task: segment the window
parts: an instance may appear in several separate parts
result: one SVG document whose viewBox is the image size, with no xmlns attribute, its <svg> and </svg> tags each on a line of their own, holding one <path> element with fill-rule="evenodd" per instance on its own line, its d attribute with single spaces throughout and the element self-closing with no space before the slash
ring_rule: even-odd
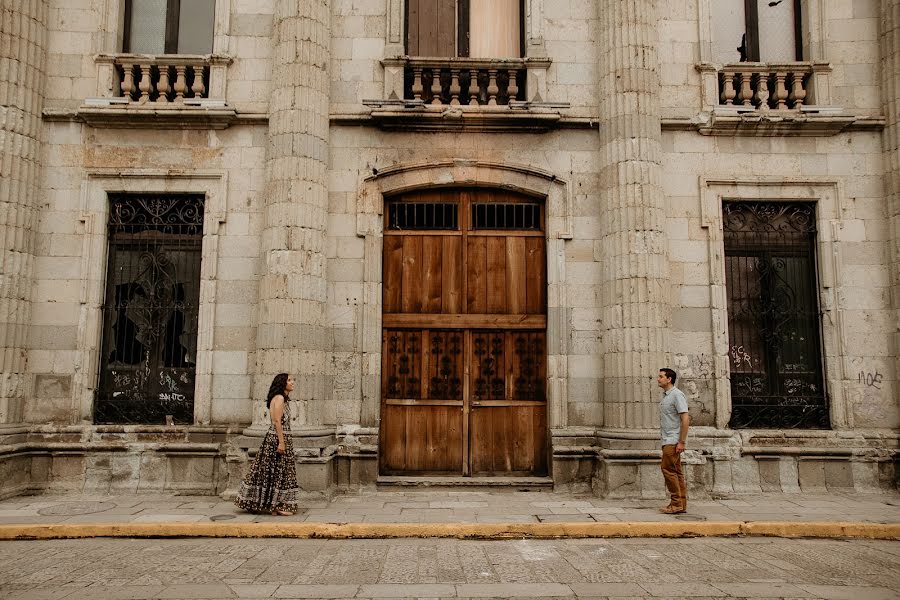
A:
<svg viewBox="0 0 900 600">
<path fill-rule="evenodd" d="M 106 293 L 103 311 L 103 332 L 100 381 L 94 408 L 95 423 L 133 423 L 166 424 L 169 419 L 177 423 L 192 423 L 199 309 L 200 267 L 204 204 L 203 195 L 152 195 L 116 194 L 110 196 L 110 212 Z"/>
<path fill-rule="evenodd" d="M 407 15 L 407 55 L 421 57 L 520 58 L 524 53 L 523 13 L 524 14 L 523 0 L 408 0 L 406 5 Z"/>
<path fill-rule="evenodd" d="M 731 427 L 828 428 L 829 420 L 823 377 L 815 263 L 815 205 L 811 203 L 763 202 L 726 202 L 723 207 L 729 345 L 728 349 L 732 402 Z"/>
<path fill-rule="evenodd" d="M 123 52 L 141 54 L 189 54 L 200 55 L 212 53 L 213 45 L 215 0 L 125 0 Z"/>
<path fill-rule="evenodd" d="M 730 63 L 737 62 L 790 62 L 802 60 L 800 6 L 800 0 L 714 0 L 711 4 L 713 32 L 713 57 L 716 62 Z"/>
</svg>

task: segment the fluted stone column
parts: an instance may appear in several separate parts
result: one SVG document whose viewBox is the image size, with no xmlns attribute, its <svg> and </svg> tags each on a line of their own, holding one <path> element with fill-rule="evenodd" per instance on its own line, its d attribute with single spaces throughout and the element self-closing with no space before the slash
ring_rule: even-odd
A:
<svg viewBox="0 0 900 600">
<path fill-rule="evenodd" d="M 2 246 L 2 262 L 0 266 L 0 386 L 0 427 L 22 421 L 26 391 L 26 339 L 31 310 L 30 302 L 34 256 L 34 234 L 39 186 L 41 118 L 45 80 L 47 4 L 44 0 L 3 0 L 0 10 L 0 242 Z"/>
<path fill-rule="evenodd" d="M 659 368 L 666 365 L 670 315 L 665 230 L 665 200 L 660 184 L 661 162 L 657 0 L 601 0 L 600 5 L 600 132 L 602 153 L 600 215 L 601 241 L 601 310 L 602 398 L 604 405 L 604 427 L 616 429 L 649 429 L 657 426 L 657 390 L 655 380 Z"/>
<path fill-rule="evenodd" d="M 895 312 L 894 343 L 895 364 L 896 373 L 900 376 L 900 0 L 882 0 L 881 5 L 881 32 L 880 36 L 882 84 L 882 103 L 886 124 L 883 134 L 883 143 L 885 162 L 884 183 L 890 230 L 891 258 L 891 288 L 892 306 Z"/>
<path fill-rule="evenodd" d="M 329 89 L 330 3 L 326 0 L 275 0 L 274 47 L 266 170 L 264 230 L 262 236 L 263 270 L 260 286 L 254 428 L 266 427 L 268 423 L 263 400 L 273 376 L 280 372 L 291 372 L 297 379 L 293 406 L 295 427 L 320 423 L 325 396 L 326 334 L 323 320 L 326 297 L 325 235 L 328 203 L 327 174 L 329 123 Z"/>
</svg>

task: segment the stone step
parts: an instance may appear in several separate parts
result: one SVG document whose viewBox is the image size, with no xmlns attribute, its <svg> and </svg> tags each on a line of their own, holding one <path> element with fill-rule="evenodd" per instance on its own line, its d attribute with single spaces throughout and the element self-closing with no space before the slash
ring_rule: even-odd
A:
<svg viewBox="0 0 900 600">
<path fill-rule="evenodd" d="M 553 479 L 549 477 L 494 476 L 478 477 L 452 476 L 378 476 L 376 483 L 378 488 L 426 488 L 430 489 L 451 488 L 464 488 L 468 490 L 481 488 L 492 489 L 498 488 L 524 491 L 553 490 Z"/>
</svg>

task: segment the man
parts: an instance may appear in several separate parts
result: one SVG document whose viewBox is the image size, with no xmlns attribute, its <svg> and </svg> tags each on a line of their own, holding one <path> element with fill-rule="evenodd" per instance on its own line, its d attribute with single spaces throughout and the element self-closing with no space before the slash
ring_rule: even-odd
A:
<svg viewBox="0 0 900 600">
<path fill-rule="evenodd" d="M 688 405 L 684 393 L 674 386 L 677 376 L 674 370 L 667 368 L 659 369 L 657 383 L 664 391 L 660 404 L 660 418 L 662 453 L 661 469 L 671 498 L 669 505 L 659 510 L 666 514 L 677 514 L 686 512 L 686 484 L 681 462 L 681 455 L 684 451 L 689 427 Z"/>
</svg>

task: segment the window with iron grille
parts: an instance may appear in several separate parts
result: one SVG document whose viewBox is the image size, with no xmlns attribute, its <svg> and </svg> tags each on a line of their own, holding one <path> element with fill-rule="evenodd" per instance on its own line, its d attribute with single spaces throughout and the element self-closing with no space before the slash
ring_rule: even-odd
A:
<svg viewBox="0 0 900 600">
<path fill-rule="evenodd" d="M 177 195 L 111 194 L 108 230 L 108 260 L 100 367 L 100 383 L 95 400 L 94 419 L 95 423 L 192 423 L 199 305 L 200 271 L 204 200 L 203 195 Z"/>
<path fill-rule="evenodd" d="M 215 0 L 125 0 L 124 13 L 123 52 L 141 54 L 187 54 L 202 55 L 211 53 L 213 48 L 215 9 Z"/>
<path fill-rule="evenodd" d="M 739 428 L 829 428 L 827 399 L 824 386 L 817 291 L 815 246 L 816 232 L 815 205 L 811 203 L 767 202 L 724 202 L 723 211 L 726 281 L 728 308 L 729 357 L 732 403 L 731 427 Z"/>
</svg>

